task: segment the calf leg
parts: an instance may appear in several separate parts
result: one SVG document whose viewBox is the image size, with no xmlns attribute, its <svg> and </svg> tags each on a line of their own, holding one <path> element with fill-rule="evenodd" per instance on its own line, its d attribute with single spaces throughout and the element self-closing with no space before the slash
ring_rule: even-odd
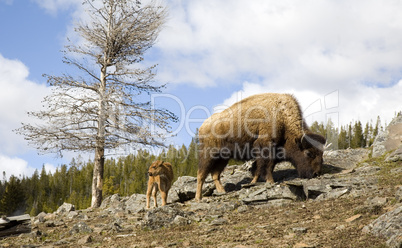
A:
<svg viewBox="0 0 402 248">
<path fill-rule="evenodd" d="M 149 182 L 148 185 L 146 196 L 146 208 L 149 209 L 150 207 L 150 199 L 153 188 L 153 183 Z"/>
<path fill-rule="evenodd" d="M 152 193 L 154 201 L 154 206 L 155 208 L 158 207 L 157 201 L 157 197 L 156 197 L 158 190 L 158 188 L 154 183 Z"/>
<path fill-rule="evenodd" d="M 161 196 L 162 202 L 162 206 L 165 206 L 167 203 L 167 199 L 169 187 L 166 181 L 162 180 L 161 180 L 159 185 L 159 189 Z"/>
<path fill-rule="evenodd" d="M 160 191 L 162 200 L 162 206 L 165 206 L 167 204 L 167 200 L 168 192 L 166 191 Z"/>
</svg>

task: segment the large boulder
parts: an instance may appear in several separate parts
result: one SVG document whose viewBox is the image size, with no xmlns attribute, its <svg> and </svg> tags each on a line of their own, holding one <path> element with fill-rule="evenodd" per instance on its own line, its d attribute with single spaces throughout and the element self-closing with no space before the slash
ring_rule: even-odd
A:
<svg viewBox="0 0 402 248">
<path fill-rule="evenodd" d="M 375 139 L 373 145 L 373 157 L 378 157 L 382 155 L 387 152 L 401 149 L 402 151 L 402 115 L 398 115 L 400 116 L 395 117 L 389 124 L 384 131 L 380 131 L 376 138 Z"/>
<path fill-rule="evenodd" d="M 402 206 L 400 206 L 389 212 L 382 215 L 371 223 L 363 228 L 363 233 L 370 233 L 374 235 L 383 237 L 387 238 L 387 245 L 392 248 L 398 248 L 402 247 L 402 231 L 401 233 L 402 225 Z"/>
</svg>

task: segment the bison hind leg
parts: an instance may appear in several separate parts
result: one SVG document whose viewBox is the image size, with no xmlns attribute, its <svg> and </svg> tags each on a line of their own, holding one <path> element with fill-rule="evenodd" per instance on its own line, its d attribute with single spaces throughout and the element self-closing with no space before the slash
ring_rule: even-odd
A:
<svg viewBox="0 0 402 248">
<path fill-rule="evenodd" d="M 217 191 L 220 193 L 224 193 L 226 192 L 220 180 L 221 173 L 222 173 L 227 164 L 228 160 L 222 159 L 218 159 L 220 160 L 215 160 L 214 167 L 212 168 L 211 175 L 216 187 Z"/>
<path fill-rule="evenodd" d="M 200 201 L 202 197 L 202 188 L 206 178 L 207 177 L 210 172 L 215 184 L 216 188 L 219 193 L 225 193 L 224 187 L 222 185 L 220 181 L 220 176 L 222 172 L 227 164 L 228 160 L 220 159 L 205 159 L 200 161 L 199 167 L 197 175 L 197 187 L 195 199 L 198 201 Z"/>
</svg>

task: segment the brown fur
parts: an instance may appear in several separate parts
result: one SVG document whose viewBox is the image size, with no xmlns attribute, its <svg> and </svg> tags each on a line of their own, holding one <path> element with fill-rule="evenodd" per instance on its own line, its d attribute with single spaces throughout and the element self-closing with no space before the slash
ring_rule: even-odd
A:
<svg viewBox="0 0 402 248">
<path fill-rule="evenodd" d="M 148 173 L 149 174 L 148 187 L 146 197 L 146 208 L 150 208 L 150 198 L 152 193 L 154 201 L 154 206 L 157 207 L 156 195 L 159 189 L 161 193 L 162 202 L 162 206 L 166 205 L 167 201 L 168 192 L 172 184 L 173 178 L 173 171 L 172 167 L 170 163 L 157 160 L 157 161 L 153 162 L 150 167 Z"/>
<path fill-rule="evenodd" d="M 322 164 L 322 155 L 325 138 L 311 132 L 303 119 L 301 110 L 297 101 L 292 95 L 288 94 L 265 93 L 248 97 L 219 113 L 214 114 L 203 123 L 199 130 L 200 147 L 196 199 L 200 201 L 203 184 L 207 175 L 211 173 L 218 192 L 225 192 L 220 180 L 220 175 L 231 158 L 242 160 L 256 159 L 256 169 L 252 183 L 256 181 L 260 175 L 265 175 L 266 181 L 273 182 L 272 173 L 276 163 L 283 161 L 291 161 L 298 171 L 299 176 L 310 178 L 320 173 Z"/>
</svg>

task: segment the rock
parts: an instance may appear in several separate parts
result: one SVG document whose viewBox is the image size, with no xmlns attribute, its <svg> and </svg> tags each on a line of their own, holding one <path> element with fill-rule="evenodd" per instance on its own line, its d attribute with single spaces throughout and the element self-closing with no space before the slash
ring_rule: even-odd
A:
<svg viewBox="0 0 402 248">
<path fill-rule="evenodd" d="M 75 206 L 72 204 L 64 202 L 57 210 L 56 213 L 60 215 L 60 214 L 69 213 L 67 212 L 73 211 L 75 210 Z"/>
<path fill-rule="evenodd" d="M 373 174 L 377 172 L 381 169 L 379 166 L 372 166 L 364 164 L 362 165 L 364 166 L 356 168 L 356 170 L 355 171 L 360 174 L 364 174 L 366 175 Z"/>
<path fill-rule="evenodd" d="M 67 214 L 67 218 L 72 219 L 78 216 L 79 215 L 77 211 L 71 211 Z"/>
<path fill-rule="evenodd" d="M 176 225 L 184 226 L 185 225 L 191 224 L 191 220 L 182 216 L 178 215 L 174 218 L 174 219 L 172 223 Z"/>
<path fill-rule="evenodd" d="M 284 199 L 293 201 L 300 200 L 304 198 L 304 194 L 301 188 L 293 187 L 290 185 L 280 185 L 264 184 L 264 185 L 242 190 L 243 192 L 239 195 L 239 199 L 243 201 L 244 203 L 249 204 L 258 204 L 265 203 L 272 200 Z"/>
<path fill-rule="evenodd" d="M 39 223 L 43 223 L 47 220 L 45 219 L 47 215 L 45 212 L 43 212 L 39 213 L 34 219 L 34 223 L 36 224 Z"/>
<path fill-rule="evenodd" d="M 370 233 L 376 236 L 379 236 L 387 238 L 387 245 L 394 248 L 398 248 L 402 247 L 402 205 L 393 210 L 382 215 L 378 218 L 368 225 L 364 227 L 362 231 L 365 233 Z"/>
<path fill-rule="evenodd" d="M 398 186 L 395 193 L 395 198 L 397 202 L 401 203 L 402 201 L 402 186 Z"/>
<path fill-rule="evenodd" d="M 173 184 L 169 192 L 168 197 L 168 202 L 184 202 L 193 199 L 195 196 L 197 184 L 197 178 L 189 176 L 182 176 L 177 179 Z"/>
<path fill-rule="evenodd" d="M 397 149 L 390 154 L 385 160 L 387 162 L 393 162 L 402 161 L 402 144 L 397 148 L 399 149 Z"/>
<path fill-rule="evenodd" d="M 215 226 L 224 225 L 228 223 L 228 220 L 224 218 L 218 218 L 213 220 L 212 220 L 210 224 L 211 226 Z"/>
<path fill-rule="evenodd" d="M 300 234 L 307 233 L 307 228 L 301 227 L 294 227 L 296 228 L 292 228 L 292 232 L 297 233 L 295 234 Z"/>
<path fill-rule="evenodd" d="M 324 164 L 328 164 L 334 167 L 335 168 L 331 168 L 331 170 L 335 170 L 337 172 L 342 170 L 346 170 L 355 168 L 358 163 L 363 160 L 368 158 L 369 153 L 368 149 L 359 148 L 357 149 L 351 149 L 337 150 L 325 151 L 323 156 Z"/>
<path fill-rule="evenodd" d="M 104 199 L 100 207 L 101 209 L 105 209 L 107 213 L 108 214 L 116 215 L 118 212 L 124 212 L 125 210 L 125 202 L 127 199 L 127 197 L 123 198 L 120 197 L 119 194 L 115 194 L 113 195 L 108 197 Z"/>
<path fill-rule="evenodd" d="M 152 209 L 146 212 L 144 216 L 144 220 L 142 222 L 142 228 L 146 227 L 152 229 L 157 229 L 175 224 L 175 219 L 177 223 L 177 221 L 181 221 L 181 218 L 176 216 L 180 216 L 184 218 L 191 219 L 191 217 L 195 215 L 194 214 L 193 212 L 184 211 L 174 206 L 177 206 L 173 204 L 170 205 L 165 205 L 167 206 Z M 187 224 L 189 224 L 188 221 Z"/>
<path fill-rule="evenodd" d="M 351 191 L 347 188 L 337 188 L 332 190 L 331 190 L 318 196 L 315 200 L 320 201 L 320 200 L 335 199 L 340 197 L 346 194 Z"/>
<path fill-rule="evenodd" d="M 345 218 L 345 222 L 349 222 L 347 223 L 353 222 L 361 218 L 363 216 L 361 214 L 357 214 L 357 215 L 352 216 L 346 219 Z"/>
<path fill-rule="evenodd" d="M 77 242 L 78 245 L 82 245 L 92 242 L 92 238 L 93 240 L 92 236 L 88 235 L 87 235 L 83 237 L 77 241 Z"/>
<path fill-rule="evenodd" d="M 220 201 L 215 198 L 216 200 L 212 200 L 209 202 L 197 202 L 193 201 L 189 203 L 188 207 L 188 211 L 189 210 L 193 212 L 207 212 L 209 216 L 214 215 L 221 215 L 227 212 L 232 211 L 238 208 L 244 204 L 240 201 L 235 199 L 225 199 L 226 196 L 219 197 Z"/>
<path fill-rule="evenodd" d="M 143 194 L 134 194 L 130 196 L 125 203 L 125 211 L 130 214 L 134 213 L 138 213 L 144 210 L 146 206 L 146 196 Z"/>
<path fill-rule="evenodd" d="M 92 233 L 94 231 L 84 222 L 77 222 L 79 223 L 75 224 L 69 232 L 71 235 L 76 234 L 88 233 Z"/>
<path fill-rule="evenodd" d="M 373 145 L 373 157 L 378 157 L 389 151 L 391 151 L 397 149 L 401 146 L 402 136 L 402 115 L 395 117 L 389 124 L 384 131 L 379 132 L 379 133 L 375 139 Z"/>
<path fill-rule="evenodd" d="M 368 198 L 365 203 L 365 205 L 372 206 L 381 206 L 381 207 L 385 205 L 387 202 L 387 198 L 383 197 L 374 196 L 376 197 L 372 198 Z"/>
</svg>

